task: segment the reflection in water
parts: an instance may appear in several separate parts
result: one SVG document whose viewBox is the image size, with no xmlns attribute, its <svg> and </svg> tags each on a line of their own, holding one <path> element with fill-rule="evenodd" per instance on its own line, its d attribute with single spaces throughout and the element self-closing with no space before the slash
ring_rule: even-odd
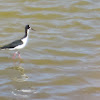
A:
<svg viewBox="0 0 100 100">
<path fill-rule="evenodd" d="M 24 68 L 20 66 L 16 65 L 18 66 L 13 66 L 6 69 L 10 69 L 15 70 L 19 72 L 20 72 L 20 76 L 18 77 L 14 77 L 13 80 L 15 81 L 22 82 L 27 80 L 28 78 L 28 77 L 24 72 Z"/>
<path fill-rule="evenodd" d="M 28 86 L 27 82 L 29 81 L 27 81 L 29 77 L 25 74 L 24 69 L 21 65 L 21 63 L 16 63 L 18 64 L 15 64 L 11 67 L 5 69 L 10 70 L 12 71 L 10 72 L 14 72 L 14 71 L 18 73 L 16 74 L 17 73 L 13 73 L 13 77 L 11 78 L 13 83 L 16 84 L 14 88 L 13 88 L 11 93 L 15 96 L 17 97 L 21 97 L 26 98 L 33 96 L 34 94 L 38 94 L 40 90 L 41 89 L 36 88 L 33 86 Z"/>
<path fill-rule="evenodd" d="M 12 79 L 15 81 L 20 82 L 26 81 L 28 78 L 28 76 L 24 74 L 20 77 L 16 77 Z"/>
<path fill-rule="evenodd" d="M 20 66 L 23 61 L 23 59 L 13 59 L 13 65 L 16 66 Z"/>
<path fill-rule="evenodd" d="M 10 67 L 10 69 L 16 70 L 20 72 L 21 76 L 20 77 L 16 77 L 12 80 L 21 82 L 23 81 L 26 81 L 28 78 L 28 76 L 24 73 L 24 69 L 25 68 L 21 67 L 21 63 L 24 61 L 21 59 L 12 59 L 14 60 L 13 67 Z"/>
<path fill-rule="evenodd" d="M 32 94 L 36 94 L 40 91 L 38 89 L 34 88 L 29 88 L 31 89 L 27 88 L 29 89 L 19 89 L 21 90 L 16 89 L 13 91 L 12 92 L 13 95 L 22 97 L 26 98 L 32 95 Z"/>
<path fill-rule="evenodd" d="M 18 64 L 15 64 L 11 67 L 7 68 L 9 71 L 9 69 L 15 71 L 19 72 L 18 76 L 19 74 L 18 78 L 17 75 L 13 74 L 16 76 L 13 76 L 12 81 L 15 82 L 15 85 L 17 81 L 17 83 L 16 88 L 15 86 L 13 90 L 12 88 L 12 93 L 14 96 L 26 98 L 37 95 L 40 93 L 40 89 L 33 86 L 30 87 L 30 85 L 29 87 L 27 83 L 29 81 L 27 81 L 29 77 L 25 74 L 24 69 L 21 65 L 21 63 L 16 63 Z M 25 85 L 25 81 L 26 83 L 27 85 Z"/>
</svg>

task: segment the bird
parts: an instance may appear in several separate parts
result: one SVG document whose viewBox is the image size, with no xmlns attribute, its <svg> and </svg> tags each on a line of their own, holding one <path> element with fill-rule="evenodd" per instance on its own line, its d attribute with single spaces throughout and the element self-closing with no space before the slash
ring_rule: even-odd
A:
<svg viewBox="0 0 100 100">
<path fill-rule="evenodd" d="M 17 50 L 14 54 L 12 58 L 15 59 L 15 58 L 18 53 L 18 56 L 21 60 L 21 58 L 20 54 L 19 49 L 23 49 L 26 45 L 28 41 L 29 34 L 30 30 L 36 31 L 28 25 L 26 25 L 25 28 L 25 35 L 20 39 L 14 41 L 8 44 L 1 47 L 0 46 L 0 50 L 7 50 L 5 49 L 12 50 Z"/>
</svg>

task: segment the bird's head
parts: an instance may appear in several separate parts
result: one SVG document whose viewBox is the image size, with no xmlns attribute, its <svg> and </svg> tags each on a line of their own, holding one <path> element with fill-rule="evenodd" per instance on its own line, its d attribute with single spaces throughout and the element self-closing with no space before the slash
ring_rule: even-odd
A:
<svg viewBox="0 0 100 100">
<path fill-rule="evenodd" d="M 35 31 L 35 30 L 28 25 L 25 26 L 26 31 L 27 29 Z"/>
</svg>

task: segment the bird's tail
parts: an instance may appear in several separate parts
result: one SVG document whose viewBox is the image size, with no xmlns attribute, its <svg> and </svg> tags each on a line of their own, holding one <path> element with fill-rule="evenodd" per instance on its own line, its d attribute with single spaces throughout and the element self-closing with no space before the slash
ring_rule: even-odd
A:
<svg viewBox="0 0 100 100">
<path fill-rule="evenodd" d="M 5 50 L 7 48 L 1 47 L 0 46 L 0 50 Z"/>
</svg>

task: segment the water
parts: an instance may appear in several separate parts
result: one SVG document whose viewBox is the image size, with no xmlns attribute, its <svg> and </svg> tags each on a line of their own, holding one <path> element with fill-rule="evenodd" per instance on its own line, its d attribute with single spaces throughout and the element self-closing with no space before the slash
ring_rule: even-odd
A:
<svg viewBox="0 0 100 100">
<path fill-rule="evenodd" d="M 0 100 L 99 100 L 100 94 L 100 26 L 100 2 L 97 0 L 28 0 L 30 1 L 24 0 L 16 0 L 18 1 L 6 0 L 8 1 L 1 0 L 0 3 L 0 46 L 4 45 L 13 41 L 13 40 L 21 38 L 24 34 L 24 28 L 26 24 L 30 24 L 30 26 L 36 30 L 35 32 L 31 31 L 30 33 L 28 45 L 22 50 L 20 52 L 23 59 L 22 59 L 20 64 L 14 64 L 12 58 L 14 51 L 0 51 Z M 15 62 L 20 62 L 17 58 Z"/>
</svg>

